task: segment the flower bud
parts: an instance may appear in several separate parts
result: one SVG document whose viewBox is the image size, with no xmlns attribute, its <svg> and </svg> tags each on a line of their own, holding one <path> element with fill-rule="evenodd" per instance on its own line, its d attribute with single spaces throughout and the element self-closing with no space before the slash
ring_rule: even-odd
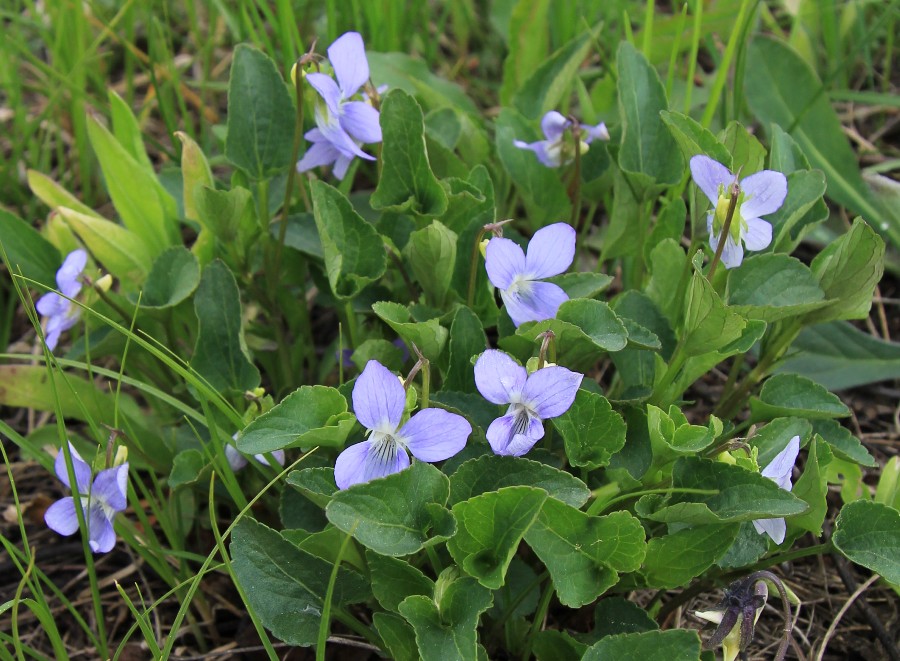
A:
<svg viewBox="0 0 900 661">
<path fill-rule="evenodd" d="M 103 292 L 107 292 L 110 288 L 113 280 L 111 275 L 107 273 L 97 280 L 94 285 L 99 291 Z"/>
</svg>

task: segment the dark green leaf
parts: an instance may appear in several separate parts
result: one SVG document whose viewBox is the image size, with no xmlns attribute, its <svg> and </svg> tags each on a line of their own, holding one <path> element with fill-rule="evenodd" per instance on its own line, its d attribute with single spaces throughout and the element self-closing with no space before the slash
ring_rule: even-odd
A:
<svg viewBox="0 0 900 661">
<path fill-rule="evenodd" d="M 324 509 L 330 501 L 332 496 L 338 491 L 335 481 L 333 467 L 312 467 L 293 471 L 288 474 L 286 482 L 297 489 L 310 500 Z"/>
<path fill-rule="evenodd" d="M 524 486 L 514 486 L 478 495 L 454 505 L 452 511 L 457 521 L 458 531 L 448 542 L 447 547 L 457 565 L 487 588 L 498 589 L 504 584 L 506 571 L 525 533 L 534 521 L 547 497 L 547 492 L 541 489 Z"/>
<path fill-rule="evenodd" d="M 443 389 L 465 392 L 475 392 L 474 372 L 471 358 L 485 350 L 487 342 L 480 320 L 476 314 L 466 307 L 460 305 L 454 316 L 449 335 L 449 367 L 443 383 Z"/>
<path fill-rule="evenodd" d="M 554 420 L 553 424 L 564 439 L 567 457 L 573 466 L 584 467 L 592 470 L 607 465 L 612 455 L 624 447 L 626 439 L 626 425 L 621 416 L 613 410 L 609 402 L 605 397 L 579 389 L 572 407 Z"/>
<path fill-rule="evenodd" d="M 787 416 L 797 416 L 811 419 L 845 417 L 851 413 L 836 395 L 829 392 L 820 385 L 804 377 L 794 374 L 776 374 L 768 379 L 763 386 L 759 396 L 751 398 L 750 405 L 753 421 L 770 420 L 776 417 Z"/>
<path fill-rule="evenodd" d="M 795 258 L 780 254 L 760 254 L 745 259 L 740 268 L 729 270 L 726 297 L 731 308 L 748 319 L 759 319 L 770 322 L 807 312 L 825 305 L 824 294 L 819 286 L 818 281 L 804 264 Z"/>
<path fill-rule="evenodd" d="M 382 276 L 386 267 L 386 256 L 381 237 L 372 225 L 361 218 L 353 208 L 348 199 L 336 189 L 321 181 L 311 183 L 311 189 L 315 220 L 322 246 L 328 278 L 333 292 L 338 298 L 347 299 L 355 297 L 362 289 Z"/>
<path fill-rule="evenodd" d="M 437 604 L 431 597 L 415 595 L 406 598 L 399 606 L 400 613 L 410 622 L 414 630 L 419 653 L 423 661 L 475 661 L 477 657 L 477 627 L 480 614 L 490 607 L 492 599 L 490 591 L 478 584 L 473 578 L 463 577 L 452 582 L 441 594 Z"/>
<path fill-rule="evenodd" d="M 681 113 L 664 110 L 659 113 L 661 118 L 678 144 L 686 161 L 698 154 L 708 156 L 719 162 L 727 168 L 732 169 L 732 155 L 721 142 L 707 129 L 690 117 Z"/>
<path fill-rule="evenodd" d="M 448 330 L 439 324 L 438 318 L 422 322 L 413 321 L 409 310 L 401 304 L 384 301 L 372 304 L 372 310 L 402 338 L 409 344 L 415 344 L 423 354 L 427 358 L 434 363 L 438 361 L 448 337 Z"/>
<path fill-rule="evenodd" d="M 251 361 L 244 339 L 241 310 L 240 294 L 233 275 L 223 262 L 215 260 L 204 268 L 194 299 L 194 306 L 199 325 L 198 337 L 191 365 L 218 391 L 248 391 L 260 384 L 260 373 Z"/>
<path fill-rule="evenodd" d="M 228 126 L 225 150 L 228 159 L 254 179 L 261 180 L 292 167 L 291 159 L 295 118 L 292 102 L 286 86 L 273 61 L 261 51 L 240 43 L 234 53 L 229 84 L 228 101 Z"/>
<path fill-rule="evenodd" d="M 813 421 L 813 431 L 820 436 L 830 445 L 833 452 L 839 458 L 856 463 L 862 466 L 873 468 L 878 465 L 875 459 L 856 437 L 847 429 L 834 420 L 821 419 Z"/>
<path fill-rule="evenodd" d="M 413 213 L 424 216 L 440 217 L 447 209 L 448 202 L 446 193 L 431 170 L 424 138 L 424 120 L 422 110 L 414 98 L 402 90 L 394 89 L 389 92 L 383 100 L 380 114 L 383 137 L 382 160 L 382 174 L 370 201 L 373 209 Z"/>
<path fill-rule="evenodd" d="M 457 235 L 440 222 L 435 220 L 428 226 L 412 233 L 404 250 L 417 283 L 425 293 L 428 303 L 439 308 L 443 308 L 450 287 L 457 254 Z"/>
<path fill-rule="evenodd" d="M 617 572 L 632 572 L 640 567 L 646 550 L 644 530 L 639 521 L 627 512 L 618 512 L 602 517 L 590 516 L 551 497 L 545 503 L 537 519 L 525 535 L 525 539 L 549 571 L 561 603 L 574 608 L 591 602 L 619 581 Z"/>
<path fill-rule="evenodd" d="M 366 547 L 383 555 L 398 556 L 412 554 L 427 545 L 448 539 L 455 532 L 456 524 L 453 516 L 444 506 L 449 495 L 449 479 L 430 464 L 417 461 L 409 468 L 383 478 L 356 485 L 334 494 L 326 509 L 326 515 L 332 524 L 351 535 Z"/>
<path fill-rule="evenodd" d="M 649 541 L 642 572 L 649 588 L 674 588 L 682 586 L 701 574 L 724 555 L 735 540 L 740 526 L 736 523 L 726 525 L 705 525 L 686 528 L 665 536 L 653 538 Z"/>
<path fill-rule="evenodd" d="M 683 349 L 687 355 L 699 355 L 718 350 L 741 337 L 747 322 L 740 316 L 725 306 L 707 279 L 700 274 L 695 272 L 692 277 L 685 306 Z"/>
<path fill-rule="evenodd" d="M 542 62 L 524 82 L 516 92 L 512 100 L 514 105 L 529 119 L 537 119 L 549 111 L 558 108 L 563 97 L 570 91 L 573 80 L 580 66 L 587 56 L 592 46 L 591 33 L 585 32 L 564 45 Z M 534 57 L 534 52 L 529 44 L 528 50 L 530 57 Z"/>
<path fill-rule="evenodd" d="M 200 281 L 200 267 L 196 258 L 189 250 L 182 246 L 175 246 L 163 252 L 155 261 L 148 277 L 144 284 L 143 294 L 140 299 L 141 306 L 160 309 L 174 306 L 188 298 L 196 289 Z"/>
<path fill-rule="evenodd" d="M 605 638 L 588 649 L 582 661 L 603 661 L 613 659 L 617 661 L 646 661 L 650 659 L 664 659 L 668 661 L 699 661 L 701 648 L 698 632 L 679 629 L 664 631 L 651 631 L 640 633 L 622 634 Z"/>
<path fill-rule="evenodd" d="M 355 417 L 347 411 L 347 401 L 334 387 L 318 386 L 303 386 L 290 394 L 274 407 L 251 422 L 243 431 L 237 442 L 238 449 L 245 454 L 260 454 L 290 447 L 311 447 L 315 446 L 342 447 L 355 422 Z"/>
<path fill-rule="evenodd" d="M 411 595 L 422 595 L 430 598 L 434 592 L 434 582 L 413 566 L 409 562 L 386 556 L 367 550 L 366 554 L 372 585 L 373 594 L 381 606 L 393 612 L 398 612 L 399 604 L 407 597 Z"/>
<path fill-rule="evenodd" d="M 168 486 L 172 489 L 176 489 L 184 485 L 196 483 L 199 479 L 202 471 L 207 465 L 206 459 L 200 451 L 195 449 L 189 449 L 180 452 L 174 456 L 172 468 L 168 480 Z"/>
<path fill-rule="evenodd" d="M 571 299 L 583 298 L 588 299 L 592 298 L 606 290 L 613 281 L 613 277 L 602 273 L 578 272 L 580 273 L 568 273 L 546 279 L 561 287 Z"/>
<path fill-rule="evenodd" d="M 486 492 L 496 491 L 504 487 L 521 485 L 537 487 L 546 491 L 554 498 L 576 508 L 581 507 L 588 499 L 590 492 L 585 484 L 570 474 L 547 465 L 521 457 L 500 456 L 489 454 L 465 462 L 450 477 L 450 503 L 455 504 L 472 498 Z"/>
<path fill-rule="evenodd" d="M 316 642 L 325 594 L 332 569 L 331 564 L 299 549 L 273 530 L 248 518 L 243 518 L 234 529 L 230 548 L 235 576 L 242 586 L 250 604 L 262 622 L 276 637 L 292 645 L 309 646 Z M 366 581 L 356 573 L 341 568 L 336 582 L 333 601 L 336 606 L 365 600 L 370 593 Z"/>
<path fill-rule="evenodd" d="M 645 610 L 636 604 L 621 597 L 608 597 L 599 601 L 594 611 L 594 628 L 590 634 L 592 640 L 596 641 L 611 635 L 649 631 L 658 629 L 658 625 Z"/>
<path fill-rule="evenodd" d="M 794 485 L 792 491 L 797 496 L 805 501 L 810 506 L 808 511 L 791 519 L 791 526 L 796 526 L 812 533 L 818 537 L 822 535 L 822 524 L 828 509 L 826 498 L 828 488 L 825 470 L 832 459 L 832 453 L 827 443 L 817 435 L 806 447 L 807 454 L 803 473 Z"/>
<path fill-rule="evenodd" d="M 37 281 L 56 290 L 56 272 L 62 264 L 62 258 L 58 250 L 26 222 L 4 210 L 0 210 L 0 243 L 8 259 L 11 274 L 21 272 L 23 276 Z"/>
<path fill-rule="evenodd" d="M 888 581 L 895 584 L 900 583 L 900 512 L 892 507 L 865 500 L 858 500 L 845 505 L 842 509 L 835 523 L 835 529 L 832 540 L 836 548 L 850 560 L 879 574 Z"/>
<path fill-rule="evenodd" d="M 622 118 L 622 142 L 618 158 L 620 167 L 626 172 L 643 174 L 659 184 L 674 184 L 681 180 L 685 166 L 678 146 L 660 117 L 660 112 L 668 109 L 665 93 L 656 71 L 638 51 L 628 41 L 621 41 L 617 51 L 618 91 L 620 114 Z"/>
<path fill-rule="evenodd" d="M 414 630 L 402 617 L 390 613 L 378 612 L 373 615 L 374 625 L 386 647 L 386 650 L 395 661 L 421 661 L 416 643 Z"/>
</svg>

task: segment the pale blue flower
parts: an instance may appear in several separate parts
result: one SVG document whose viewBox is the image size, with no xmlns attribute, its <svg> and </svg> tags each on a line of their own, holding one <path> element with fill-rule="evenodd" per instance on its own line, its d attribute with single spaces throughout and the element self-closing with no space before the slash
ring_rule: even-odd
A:
<svg viewBox="0 0 900 661">
<path fill-rule="evenodd" d="M 378 112 L 369 102 L 350 100 L 369 79 L 369 68 L 361 35 L 356 32 L 348 32 L 339 37 L 327 50 L 337 82 L 328 75 L 320 73 L 310 73 L 305 78 L 322 98 L 323 102 L 316 105 L 315 113 L 316 127 L 305 134 L 306 139 L 313 143 L 297 164 L 297 172 L 303 172 L 319 166 L 334 165 L 333 174 L 339 179 L 343 179 L 354 157 L 375 161 L 373 156 L 362 151 L 360 145 L 381 142 L 382 136 Z"/>
<path fill-rule="evenodd" d="M 56 275 L 57 286 L 62 295 L 55 292 L 50 292 L 44 295 L 36 302 L 36 310 L 45 317 L 45 340 L 48 350 L 53 351 L 57 346 L 61 333 L 71 328 L 76 324 L 80 314 L 80 308 L 69 300 L 77 295 L 82 287 L 80 277 L 87 263 L 87 252 L 81 248 L 69 253 Z"/>
<path fill-rule="evenodd" d="M 761 472 L 763 476 L 772 480 L 781 488 L 788 491 L 792 490 L 792 473 L 800 448 L 800 438 L 798 434 L 791 439 L 786 446 Z M 777 544 L 782 544 L 786 534 L 786 523 L 784 518 L 767 518 L 755 520 L 752 522 L 758 534 L 766 534 Z"/>
<path fill-rule="evenodd" d="M 477 360 L 474 370 L 475 382 L 480 393 L 490 402 L 500 405 L 509 404 L 506 413 L 492 422 L 485 434 L 495 454 L 521 456 L 528 452 L 544 435 L 543 420 L 556 417 L 566 412 L 573 403 L 583 376 L 560 366 L 547 366 L 528 375 L 525 369 L 504 352 L 496 350 L 487 350 Z"/>
<path fill-rule="evenodd" d="M 565 136 L 565 132 L 573 126 L 573 122 L 556 111 L 548 111 L 541 120 L 541 127 L 546 139 L 531 143 L 515 140 L 513 144 L 519 148 L 533 151 L 541 163 L 548 167 L 558 167 L 571 163 L 575 156 L 573 142 Z M 584 153 L 595 139 L 609 140 L 609 134 L 604 122 L 594 126 L 580 124 L 579 152 Z"/>
<path fill-rule="evenodd" d="M 776 212 L 783 204 L 787 194 L 787 181 L 785 175 L 776 171 L 764 170 L 746 177 L 739 182 L 740 191 L 733 217 L 721 256 L 721 262 L 727 268 L 733 268 L 742 264 L 744 245 L 749 250 L 758 251 L 768 247 L 772 239 L 772 225 L 760 217 Z M 711 249 L 715 252 L 723 230 L 731 195 L 730 187 L 737 179 L 724 165 L 705 155 L 696 155 L 690 159 L 690 169 L 694 181 L 714 206 L 707 214 L 707 225 Z"/>
<path fill-rule="evenodd" d="M 114 547 L 116 538 L 112 523 L 115 514 L 127 508 L 127 498 L 128 462 L 123 464 L 101 471 L 91 480 L 92 470 L 69 442 L 76 484 L 72 492 L 78 494 L 84 513 L 90 547 L 96 553 L 106 553 Z M 67 536 L 74 534 L 78 529 L 78 520 L 73 496 L 67 496 L 57 501 L 48 508 L 45 514 L 45 521 L 49 528 L 62 535 Z M 67 487 L 71 488 L 64 452 L 60 449 L 55 461 L 55 471 L 58 477 Z"/>
<path fill-rule="evenodd" d="M 498 289 L 508 314 L 517 327 L 527 321 L 540 321 L 553 318 L 561 304 L 568 300 L 568 296 L 558 285 L 539 281 L 560 274 L 568 268 L 574 259 L 576 231 L 566 223 L 556 223 L 541 229 L 535 233 L 527 247 L 527 254 L 513 241 L 498 236 L 489 240 L 485 254 L 485 264 L 490 283 Z"/>
<path fill-rule="evenodd" d="M 359 422 L 367 428 L 368 440 L 348 447 L 338 456 L 335 466 L 335 480 L 339 489 L 345 489 L 353 485 L 399 472 L 411 465 L 407 450 L 419 461 L 434 462 L 449 458 L 462 450 L 472 430 L 470 424 L 461 416 L 436 408 L 426 408 L 416 413 L 401 427 L 406 400 L 406 393 L 398 377 L 377 361 L 371 359 L 356 381 L 352 394 L 354 412 Z"/>
</svg>

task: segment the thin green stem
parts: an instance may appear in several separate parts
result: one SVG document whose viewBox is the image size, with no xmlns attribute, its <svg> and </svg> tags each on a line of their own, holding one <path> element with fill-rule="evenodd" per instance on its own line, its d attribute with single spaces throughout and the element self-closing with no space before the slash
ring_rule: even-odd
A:
<svg viewBox="0 0 900 661">
<path fill-rule="evenodd" d="M 477 279 L 477 270 L 480 260 L 478 259 L 479 251 L 479 247 L 487 230 L 483 227 L 476 236 L 472 250 L 470 264 L 470 274 L 467 293 L 467 306 L 471 308 L 474 303 L 476 281 Z"/>
<path fill-rule="evenodd" d="M 353 531 L 349 534 L 345 533 L 331 572 L 325 596 L 321 616 L 316 647 L 316 661 L 325 661 L 326 645 L 330 628 L 331 612 L 331 608 L 334 595 L 334 591 L 341 561 L 345 552 Z"/>
<path fill-rule="evenodd" d="M 654 405 L 660 406 L 664 403 L 663 400 L 666 391 L 672 384 L 680 373 L 688 357 L 683 351 L 684 341 L 683 337 L 677 344 L 669 361 L 665 372 L 661 378 L 654 387 L 650 400 Z"/>
<path fill-rule="evenodd" d="M 535 613 L 530 632 L 523 650 L 522 661 L 528 661 L 531 656 L 531 652 L 535 637 L 541 631 L 549 606 L 552 597 L 555 591 L 552 580 L 548 579 L 543 592 L 537 609 Z"/>
<path fill-rule="evenodd" d="M 615 504 L 636 498 L 639 498 L 645 495 L 681 493 L 703 495 L 716 495 L 721 492 L 716 489 L 704 489 L 667 487 L 669 488 L 661 488 L 649 489 L 623 494 L 605 501 L 598 499 L 593 502 L 586 512 L 589 516 L 599 514 L 605 511 Z"/>
</svg>

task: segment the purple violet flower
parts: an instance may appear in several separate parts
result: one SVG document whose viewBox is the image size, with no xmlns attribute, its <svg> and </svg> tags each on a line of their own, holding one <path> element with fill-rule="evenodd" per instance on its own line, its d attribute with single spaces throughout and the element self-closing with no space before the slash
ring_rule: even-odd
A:
<svg viewBox="0 0 900 661">
<path fill-rule="evenodd" d="M 570 163 L 574 158 L 574 146 L 571 141 L 566 139 L 565 130 L 572 128 L 573 122 L 556 111 L 548 111 L 541 120 L 541 127 L 546 139 L 528 144 L 517 139 L 513 143 L 516 147 L 533 151 L 541 163 L 547 167 L 558 167 Z M 579 124 L 581 131 L 579 150 L 582 154 L 586 151 L 591 142 L 596 139 L 609 140 L 609 134 L 604 122 L 594 126 Z"/>
<path fill-rule="evenodd" d="M 740 192 L 736 204 L 735 211 L 721 256 L 722 265 L 730 269 L 742 264 L 744 247 L 752 251 L 764 250 L 772 241 L 772 225 L 760 217 L 776 212 L 782 205 L 787 195 L 787 182 L 784 174 L 776 171 L 764 170 L 745 177 L 739 183 Z M 716 252 L 730 203 L 730 187 L 737 179 L 724 165 L 705 155 L 696 155 L 690 159 L 690 168 L 694 181 L 715 207 L 707 213 L 707 224 L 711 249 Z"/>
<path fill-rule="evenodd" d="M 248 463 L 246 456 L 238 450 L 234 443 L 228 442 L 224 448 L 225 455 L 231 469 L 235 472 L 245 467 Z M 270 453 L 275 460 L 280 466 L 284 466 L 285 460 L 285 452 L 282 448 Z M 252 457 L 260 463 L 266 466 L 270 465 L 264 454 L 257 454 Z M 231 438 L 236 441 L 240 433 L 236 432 Z"/>
<path fill-rule="evenodd" d="M 559 366 L 547 366 L 528 375 L 525 369 L 504 352 L 496 350 L 487 350 L 477 360 L 474 371 L 476 385 L 480 393 L 489 401 L 497 405 L 509 404 L 506 414 L 493 420 L 486 433 L 487 439 L 497 455 L 523 456 L 544 436 L 543 420 L 556 417 L 566 412 L 572 404 L 584 375 Z"/>
<path fill-rule="evenodd" d="M 69 442 L 76 485 L 72 492 L 78 494 L 82 505 L 88 528 L 88 536 L 91 549 L 96 553 L 105 553 L 113 548 L 116 538 L 112 523 L 115 514 L 127 508 L 127 498 L 128 462 L 123 464 L 101 471 L 91 480 L 92 470 Z M 57 500 L 45 512 L 45 521 L 49 528 L 62 535 L 67 536 L 74 534 L 78 529 L 78 519 L 73 495 Z M 64 452 L 60 450 L 55 459 L 55 472 L 65 486 L 71 488 Z"/>
<path fill-rule="evenodd" d="M 360 144 L 381 142 L 382 136 L 378 111 L 366 101 L 349 101 L 369 79 L 369 68 L 361 35 L 356 32 L 348 32 L 339 37 L 327 50 L 338 83 L 329 76 L 321 73 L 308 73 L 306 79 L 325 101 L 316 105 L 315 114 L 317 128 L 311 130 L 304 135 L 312 144 L 297 165 L 298 172 L 304 172 L 315 167 L 334 164 L 333 174 L 339 179 L 343 179 L 353 158 L 358 157 L 368 160 L 376 160 L 360 148 Z"/>
<path fill-rule="evenodd" d="M 409 467 L 410 461 L 407 450 L 419 461 L 434 462 L 449 458 L 462 450 L 472 430 L 470 424 L 461 416 L 436 408 L 426 408 L 416 413 L 400 428 L 406 401 L 406 393 L 397 376 L 375 360 L 370 360 L 356 381 L 352 394 L 354 412 L 360 423 L 368 429 L 369 439 L 346 448 L 337 458 L 335 466 L 335 480 L 339 489 L 345 489 L 353 485 L 396 473 Z"/>
<path fill-rule="evenodd" d="M 44 333 L 47 347 L 51 352 L 55 349 L 62 332 L 71 328 L 76 324 L 80 314 L 80 309 L 67 299 L 73 298 L 79 293 L 82 287 L 80 277 L 86 266 L 87 260 L 87 252 L 82 249 L 77 249 L 68 254 L 56 275 L 58 290 L 64 295 L 54 292 L 49 292 L 45 294 L 36 302 L 36 310 L 47 319 Z"/>
<path fill-rule="evenodd" d="M 781 488 L 791 492 L 792 486 L 792 471 L 800 449 L 800 436 L 793 436 L 784 449 L 762 470 L 761 474 L 775 482 Z M 767 518 L 755 520 L 752 522 L 758 534 L 766 534 L 778 545 L 783 544 L 786 533 L 786 523 L 784 518 Z"/>
<path fill-rule="evenodd" d="M 566 223 L 556 223 L 538 230 L 529 242 L 526 255 L 516 243 L 506 238 L 494 237 L 487 243 L 485 263 L 490 283 L 499 290 L 508 314 L 517 327 L 527 321 L 540 321 L 553 318 L 561 304 L 569 299 L 568 295 L 557 285 L 539 280 L 560 274 L 568 268 L 574 259 L 576 231 Z"/>
</svg>

